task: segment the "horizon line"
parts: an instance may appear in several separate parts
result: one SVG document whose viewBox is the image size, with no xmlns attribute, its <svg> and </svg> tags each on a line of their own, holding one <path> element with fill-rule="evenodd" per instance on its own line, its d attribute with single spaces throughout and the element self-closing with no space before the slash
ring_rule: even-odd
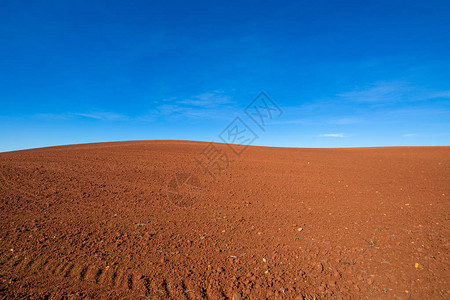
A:
<svg viewBox="0 0 450 300">
<path fill-rule="evenodd" d="M 180 142 L 203 143 L 211 143 L 223 145 L 227 145 L 227 143 L 210 141 L 196 140 L 162 139 L 138 139 L 136 140 L 118 140 L 95 142 L 53 145 L 47 146 L 26 148 L 13 150 L 1 151 L 0 150 L 0 154 L 14 152 L 36 150 L 43 149 L 64 147 L 89 145 L 102 144 L 136 142 Z M 374 146 L 355 146 L 333 147 L 305 147 L 283 146 L 257 145 L 246 145 L 232 144 L 240 147 L 253 147 L 274 148 L 297 149 L 353 149 L 376 148 L 420 148 L 443 147 L 450 147 L 450 145 L 437 145 L 425 146 L 421 145 L 407 146 L 392 145 Z"/>
</svg>

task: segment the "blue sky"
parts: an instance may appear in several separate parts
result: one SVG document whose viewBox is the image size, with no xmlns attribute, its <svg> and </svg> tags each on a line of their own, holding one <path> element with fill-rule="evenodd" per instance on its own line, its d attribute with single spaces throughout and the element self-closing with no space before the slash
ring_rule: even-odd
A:
<svg viewBox="0 0 450 300">
<path fill-rule="evenodd" d="M 124 140 L 157 139 L 174 139 L 220 141 L 218 135 L 237 115 L 253 126 L 242 110 L 263 90 L 283 109 L 283 114 L 270 122 L 266 131 L 252 127 L 259 137 L 253 144 L 260 145 L 302 147 L 338 147 L 424 145 L 450 145 L 450 1 L 444 1 L 131 1 L 22 1 L 0 0 L 0 151 L 66 144 Z"/>
</svg>

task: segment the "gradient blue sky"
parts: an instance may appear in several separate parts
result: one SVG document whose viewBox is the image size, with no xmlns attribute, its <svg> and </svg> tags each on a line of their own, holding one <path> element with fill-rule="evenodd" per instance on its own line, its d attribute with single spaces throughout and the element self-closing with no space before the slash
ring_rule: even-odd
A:
<svg viewBox="0 0 450 300">
<path fill-rule="evenodd" d="M 450 1 L 161 1 L 24 1 L 0 0 L 0 151 L 64 144 L 139 139 L 178 139 L 220 141 L 217 136 L 235 116 L 246 117 L 242 110 L 262 89 L 283 109 L 284 114 L 267 126 L 266 132 L 254 128 L 259 137 L 255 145 L 306 147 L 390 146 L 397 145 L 450 145 Z"/>
</svg>

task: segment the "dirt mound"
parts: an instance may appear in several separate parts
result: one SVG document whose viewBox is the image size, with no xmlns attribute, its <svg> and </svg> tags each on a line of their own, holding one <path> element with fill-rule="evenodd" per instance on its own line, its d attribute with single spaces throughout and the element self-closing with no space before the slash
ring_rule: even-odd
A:
<svg viewBox="0 0 450 300">
<path fill-rule="evenodd" d="M 61 298 L 200 299 L 261 299 L 346 298 L 391 299 L 441 299 L 449 296 L 449 246 L 450 147 L 422 147 L 335 149 L 301 149 L 254 147 L 235 151 L 226 145 L 177 141 L 145 141 L 78 145 L 37 149 L 0 154 L 0 295 L 13 298 Z"/>
</svg>

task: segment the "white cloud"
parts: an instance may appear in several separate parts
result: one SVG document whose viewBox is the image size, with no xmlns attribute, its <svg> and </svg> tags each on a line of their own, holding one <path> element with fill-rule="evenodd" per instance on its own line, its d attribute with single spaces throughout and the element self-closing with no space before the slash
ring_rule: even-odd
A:
<svg viewBox="0 0 450 300">
<path fill-rule="evenodd" d="M 336 95 L 349 101 L 360 102 L 395 102 L 403 99 L 412 89 L 409 85 L 401 82 L 384 82 L 380 83 L 377 83 L 372 86 L 344 93 Z"/>
<path fill-rule="evenodd" d="M 168 99 L 163 99 L 164 104 L 159 105 L 151 112 L 153 116 L 176 117 L 199 118 L 225 118 L 235 111 L 234 103 L 229 95 L 224 94 L 224 92 L 215 90 L 217 91 L 208 92 L 200 94 L 183 99 L 173 97 Z"/>
<path fill-rule="evenodd" d="M 36 114 L 35 116 L 39 118 L 46 119 L 52 119 L 67 120 L 80 117 L 98 120 L 107 121 L 120 121 L 129 120 L 128 116 L 120 114 L 108 112 L 91 112 L 77 113 L 70 112 L 66 113 L 46 113 Z"/>
<path fill-rule="evenodd" d="M 345 117 L 347 118 L 334 119 L 328 122 L 331 124 L 342 125 L 356 124 L 361 122 L 361 119 L 357 118 L 349 118 Z"/>
<path fill-rule="evenodd" d="M 329 137 L 338 138 L 342 138 L 346 137 L 346 135 L 342 133 L 328 133 L 326 134 L 319 134 L 318 137 Z"/>
<path fill-rule="evenodd" d="M 71 118 L 72 116 L 72 114 L 68 113 L 59 113 L 61 114 L 55 113 L 41 113 L 34 115 L 34 116 L 40 119 L 51 120 L 66 120 Z"/>
<path fill-rule="evenodd" d="M 91 112 L 87 113 L 75 113 L 72 115 L 88 118 L 99 120 L 112 121 L 128 120 L 127 119 L 129 118 L 127 116 L 119 114 L 107 112 Z"/>
<path fill-rule="evenodd" d="M 450 91 L 442 91 L 440 92 L 430 93 L 429 98 L 450 98 Z"/>
<path fill-rule="evenodd" d="M 392 81 L 390 82 L 378 82 L 362 88 L 356 88 L 355 90 L 343 93 L 337 94 L 338 97 L 352 102 L 381 103 L 389 103 L 401 101 L 423 101 L 438 98 L 450 98 L 450 90 L 444 90 L 439 91 L 433 90 L 429 90 L 411 85 L 407 83 L 399 81 Z"/>
<path fill-rule="evenodd" d="M 231 102 L 231 98 L 227 95 L 220 91 L 212 91 L 214 92 L 209 92 L 201 94 L 191 97 L 187 99 L 180 100 L 175 102 L 179 104 L 183 104 L 195 106 L 206 107 L 210 107 L 229 103 Z"/>
<path fill-rule="evenodd" d="M 413 133 L 407 133 L 409 134 L 405 134 L 402 136 L 407 137 L 413 137 L 418 135 Z"/>
</svg>

